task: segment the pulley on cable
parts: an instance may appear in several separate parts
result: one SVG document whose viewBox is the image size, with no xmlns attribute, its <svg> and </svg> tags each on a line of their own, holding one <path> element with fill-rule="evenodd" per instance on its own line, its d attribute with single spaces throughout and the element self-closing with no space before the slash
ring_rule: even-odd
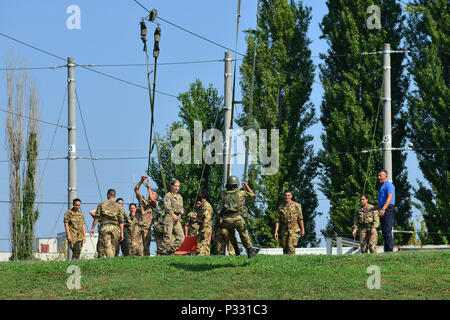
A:
<svg viewBox="0 0 450 320">
<path fill-rule="evenodd" d="M 144 21 L 144 19 L 142 19 L 140 23 L 141 37 L 141 39 L 144 45 L 143 50 L 145 52 L 147 52 L 147 38 L 146 40 L 147 30 L 146 25 Z"/>
</svg>

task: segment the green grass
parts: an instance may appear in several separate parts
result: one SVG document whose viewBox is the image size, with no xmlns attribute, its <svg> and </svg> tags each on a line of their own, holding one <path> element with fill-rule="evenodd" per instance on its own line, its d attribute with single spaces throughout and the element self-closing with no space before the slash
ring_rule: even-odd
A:
<svg viewBox="0 0 450 320">
<path fill-rule="evenodd" d="M 376 299 L 450 299 L 450 270 L 449 265 L 450 251 L 403 252 L 373 255 L 352 255 L 330 256 L 325 255 L 279 256 L 259 255 L 250 260 L 244 255 L 237 257 L 223 256 L 200 257 L 196 256 L 142 257 L 124 257 L 89 260 L 81 260 L 74 262 L 43 262 L 37 261 L 0 263 L 0 299 L 161 299 L 165 300 L 182 299 L 217 299 L 221 300 L 236 299 L 295 299 Z M 381 288 L 369 290 L 366 285 L 369 275 L 365 272 L 370 265 L 379 265 L 381 272 Z M 68 290 L 66 283 L 71 275 L 65 272 L 70 265 L 77 265 L 81 271 L 81 290 Z"/>
</svg>

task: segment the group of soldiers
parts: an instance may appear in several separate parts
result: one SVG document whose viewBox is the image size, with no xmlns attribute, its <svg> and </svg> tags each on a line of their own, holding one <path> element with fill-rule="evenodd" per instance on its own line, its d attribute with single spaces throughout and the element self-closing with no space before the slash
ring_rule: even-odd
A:
<svg viewBox="0 0 450 320">
<path fill-rule="evenodd" d="M 92 236 L 98 223 L 99 240 L 97 246 L 98 257 L 114 257 L 118 252 L 120 246 L 124 255 L 150 255 L 151 227 L 153 223 L 157 251 L 157 255 L 173 255 L 186 238 L 181 225 L 181 219 L 184 213 L 183 198 L 178 192 L 180 187 L 180 181 L 175 179 L 171 181 L 170 191 L 163 197 L 163 210 L 158 211 L 158 194 L 152 190 L 147 181 L 148 196 L 144 197 L 140 192 L 140 187 L 147 178 L 144 174 L 134 189 L 138 204 L 130 203 L 129 208 L 129 214 L 123 210 L 123 198 L 115 200 L 116 192 L 113 188 L 107 191 L 107 200 L 100 203 L 96 209 L 89 212 L 94 220 L 90 232 Z M 187 220 L 192 222 L 194 216 L 197 227 L 192 226 L 191 231 L 196 228 L 197 244 L 196 255 L 210 255 L 210 243 L 213 236 L 213 218 L 217 235 L 218 253 L 224 255 L 227 247 L 230 254 L 239 254 L 235 233 L 237 229 L 249 258 L 255 257 L 259 250 L 253 247 L 247 233 L 245 220 L 247 215 L 247 210 L 244 205 L 244 200 L 255 199 L 255 195 L 246 182 L 242 183 L 243 189 L 238 189 L 239 180 L 234 175 L 227 179 L 226 190 L 222 191 L 220 197 L 222 202 L 220 208 L 215 216 L 212 207 L 207 198 L 208 194 L 203 190 L 198 192 L 195 205 L 195 211 L 189 214 Z M 81 199 L 73 199 L 73 208 L 67 211 L 64 217 L 64 221 L 69 245 L 72 251 L 72 259 L 78 259 L 80 255 L 83 244 L 86 240 L 86 233 L 84 216 L 80 209 L 81 205 Z"/>
<path fill-rule="evenodd" d="M 116 193 L 114 189 L 108 190 L 107 195 L 108 200 L 100 203 L 96 209 L 89 212 L 94 219 L 90 233 L 94 233 L 95 227 L 98 223 L 99 239 L 97 247 L 98 257 L 113 257 L 119 254 L 120 247 L 123 255 L 150 256 L 151 226 L 153 225 L 157 250 L 157 255 L 173 255 L 187 237 L 197 237 L 196 255 L 210 255 L 211 242 L 216 237 L 218 255 L 224 255 L 227 249 L 229 255 L 240 255 L 240 250 L 235 234 L 237 230 L 249 258 L 254 257 L 260 249 L 253 247 L 248 235 L 246 225 L 248 211 L 244 204 L 245 200 L 253 200 L 256 196 L 246 182 L 242 182 L 242 188 L 238 189 L 239 181 L 235 176 L 228 177 L 225 188 L 220 195 L 220 204 L 215 213 L 208 199 L 208 194 L 204 189 L 198 192 L 193 211 L 187 214 L 183 231 L 181 222 L 184 212 L 183 197 L 178 193 L 181 183 L 177 180 L 171 180 L 171 190 L 163 197 L 163 210 L 158 210 L 158 194 L 152 190 L 147 181 L 148 196 L 144 197 L 140 192 L 141 186 L 147 178 L 144 174 L 134 189 L 138 204 L 129 204 L 129 214 L 123 210 L 123 198 L 115 199 Z M 284 254 L 295 254 L 299 236 L 304 237 L 305 231 L 301 205 L 292 200 L 292 192 L 288 190 L 284 192 L 284 202 L 278 209 L 275 224 L 274 239 L 279 240 L 279 230 L 281 235 L 281 244 Z M 360 228 L 361 253 L 376 253 L 378 237 L 376 230 L 380 224 L 378 210 L 367 210 L 374 207 L 368 203 L 368 196 L 364 194 L 360 196 L 360 207 L 355 211 L 352 235 Z M 80 209 L 81 199 L 74 199 L 72 208 L 65 213 L 64 220 L 68 241 L 73 254 L 72 259 L 79 259 L 83 244 L 86 240 L 85 219 Z"/>
</svg>

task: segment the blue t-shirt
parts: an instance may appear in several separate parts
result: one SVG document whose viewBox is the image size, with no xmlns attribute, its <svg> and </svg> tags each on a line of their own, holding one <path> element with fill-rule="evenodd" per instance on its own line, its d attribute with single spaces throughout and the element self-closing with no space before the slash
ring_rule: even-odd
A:
<svg viewBox="0 0 450 320">
<path fill-rule="evenodd" d="M 378 194 L 378 203 L 380 208 L 384 205 L 388 197 L 388 195 L 390 192 L 393 196 L 392 200 L 390 203 L 390 205 L 395 205 L 395 187 L 391 182 L 387 180 L 380 188 Z"/>
</svg>

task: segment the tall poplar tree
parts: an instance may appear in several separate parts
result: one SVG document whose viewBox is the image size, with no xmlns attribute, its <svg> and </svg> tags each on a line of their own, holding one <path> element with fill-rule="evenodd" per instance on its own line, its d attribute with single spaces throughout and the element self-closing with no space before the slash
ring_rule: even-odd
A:
<svg viewBox="0 0 450 320">
<path fill-rule="evenodd" d="M 311 40 L 306 36 L 311 19 L 311 8 L 303 6 L 302 2 L 297 4 L 293 1 L 283 0 L 262 0 L 259 10 L 258 28 L 246 31 L 247 52 L 240 70 L 242 77 L 241 83 L 243 94 L 243 111 L 237 122 L 243 129 L 267 129 L 269 135 L 271 129 L 279 129 L 279 171 L 272 175 L 260 175 L 261 164 L 251 164 L 249 171 L 249 184 L 258 197 L 254 202 L 248 201 L 249 213 L 248 227 L 250 236 L 257 244 L 274 247 L 280 245 L 273 237 L 277 208 L 283 203 L 283 191 L 288 189 L 292 191 L 294 200 L 302 205 L 305 229 L 305 237 L 299 239 L 299 246 L 317 245 L 318 241 L 315 231 L 315 217 L 319 214 L 316 210 L 318 202 L 313 183 L 317 173 L 312 143 L 313 137 L 305 133 L 316 121 L 314 107 L 309 101 L 314 79 L 314 68 L 309 47 Z M 255 71 L 252 69 L 255 49 L 256 53 Z M 268 150 L 271 150 L 270 142 L 273 137 L 269 137 Z"/>
<path fill-rule="evenodd" d="M 8 113 L 5 123 L 7 141 L 5 145 L 9 159 L 10 175 L 9 183 L 10 199 L 10 211 L 11 253 L 10 260 L 33 259 L 33 248 L 35 233 L 35 224 L 39 216 L 39 212 L 36 208 L 35 202 L 36 198 L 36 179 L 38 167 L 37 159 L 39 148 L 39 99 L 37 86 L 34 81 L 30 80 L 26 72 L 16 73 L 15 69 L 18 64 L 25 67 L 25 63 L 10 56 L 7 62 L 8 71 L 6 76 Z M 25 146 L 25 162 L 22 158 L 24 151 Z"/>
<path fill-rule="evenodd" d="M 409 125 L 409 135 L 414 145 L 419 162 L 419 166 L 429 186 L 423 182 L 418 181 L 419 187 L 415 194 L 420 203 L 427 230 L 421 240 L 425 243 L 448 244 L 450 237 L 450 132 L 449 128 L 450 96 L 450 16 L 449 11 L 450 7 L 447 0 L 420 0 L 412 2 L 407 8 L 410 12 L 408 23 L 407 41 L 411 49 L 411 58 L 412 62 L 408 71 L 412 74 L 417 87 L 409 97 L 410 120 Z"/>
<path fill-rule="evenodd" d="M 323 233 L 330 236 L 338 234 L 351 235 L 353 213 L 359 204 L 359 195 L 364 191 L 368 194 L 370 203 L 377 203 L 377 171 L 382 169 L 382 152 L 360 153 L 364 150 L 382 148 L 382 107 L 383 59 L 382 54 L 364 55 L 360 53 L 382 51 L 384 43 L 390 43 L 391 50 L 400 49 L 405 29 L 401 6 L 394 0 L 328 0 L 328 11 L 320 25 L 323 35 L 320 37 L 326 40 L 329 46 L 328 52 L 322 56 L 324 63 L 320 65 L 322 83 L 325 91 L 321 107 L 321 120 L 324 132 L 321 136 L 324 149 L 319 153 L 322 168 L 321 181 L 321 189 L 331 203 L 328 223 Z M 391 54 L 392 147 L 403 147 L 406 142 L 406 116 L 404 110 L 405 97 L 409 82 L 404 74 L 404 54 Z M 410 187 L 405 166 L 406 153 L 393 150 L 393 177 L 389 177 L 396 187 L 396 205 L 399 209 L 395 216 L 394 228 L 398 230 L 410 229 L 411 208 L 410 203 Z M 374 20 L 373 13 L 366 13 L 371 5 L 379 6 L 381 16 L 379 28 L 375 26 L 371 30 Z M 396 244 L 407 242 L 409 235 L 397 234 L 394 239 Z M 374 127 L 377 123 L 374 144 L 371 144 Z"/>
</svg>

